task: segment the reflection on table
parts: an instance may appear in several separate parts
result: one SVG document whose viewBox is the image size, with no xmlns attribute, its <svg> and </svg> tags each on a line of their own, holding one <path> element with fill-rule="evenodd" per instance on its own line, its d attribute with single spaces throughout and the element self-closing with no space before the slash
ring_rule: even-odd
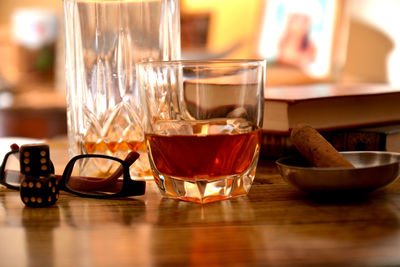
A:
<svg viewBox="0 0 400 267">
<path fill-rule="evenodd" d="M 396 265 L 400 263 L 400 208 L 400 185 L 397 181 L 386 188 L 363 195 L 337 195 L 332 197 L 310 196 L 288 185 L 278 174 L 273 161 L 262 159 L 259 164 L 255 182 L 248 196 L 204 205 L 162 198 L 154 182 L 147 180 L 147 191 L 144 196 L 109 200 L 86 199 L 62 192 L 56 206 L 34 209 L 24 207 L 17 192 L 0 187 L 0 245 L 0 266 L 147 266 L 170 265 L 277 265 L 326 265 Z M 56 165 L 56 172 L 62 170 L 67 159 L 65 142 L 50 142 L 51 156 Z"/>
</svg>

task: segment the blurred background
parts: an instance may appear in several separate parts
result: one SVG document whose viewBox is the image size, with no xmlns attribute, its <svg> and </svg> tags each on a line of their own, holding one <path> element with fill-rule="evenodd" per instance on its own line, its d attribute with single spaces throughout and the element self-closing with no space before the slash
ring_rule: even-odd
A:
<svg viewBox="0 0 400 267">
<path fill-rule="evenodd" d="M 181 0 L 182 58 L 187 59 L 214 58 L 268 58 L 267 86 L 292 85 L 325 82 L 349 83 L 354 82 L 377 83 L 386 83 L 396 86 L 400 86 L 400 42 L 400 30 L 398 26 L 400 6 L 400 1 L 395 0 L 234 0 Z M 62 23 L 62 0 L 0 0 L 0 136 L 19 136 L 39 138 L 51 138 L 66 135 L 64 61 Z"/>
</svg>

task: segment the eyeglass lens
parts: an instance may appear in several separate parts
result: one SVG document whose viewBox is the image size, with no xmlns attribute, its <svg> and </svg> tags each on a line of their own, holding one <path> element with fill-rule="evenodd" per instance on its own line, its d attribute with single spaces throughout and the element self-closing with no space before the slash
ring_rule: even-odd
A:
<svg viewBox="0 0 400 267">
<path fill-rule="evenodd" d="M 18 187 L 21 183 L 21 181 L 23 178 L 23 176 L 20 171 L 19 153 L 13 153 L 8 157 L 4 170 L 4 182 L 10 185 Z"/>
<path fill-rule="evenodd" d="M 66 177 L 66 187 L 73 191 L 93 195 L 104 195 L 117 193 L 121 191 L 123 183 L 123 166 L 120 162 L 115 160 L 95 157 L 91 157 L 87 158 L 83 158 L 77 159 L 74 163 L 72 171 L 69 177 Z"/>
</svg>

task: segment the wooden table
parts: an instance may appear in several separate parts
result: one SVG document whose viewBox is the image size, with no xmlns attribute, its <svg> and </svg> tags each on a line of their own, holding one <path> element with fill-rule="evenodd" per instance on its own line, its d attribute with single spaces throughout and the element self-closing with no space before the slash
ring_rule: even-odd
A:
<svg viewBox="0 0 400 267">
<path fill-rule="evenodd" d="M 286 184 L 278 174 L 273 161 L 261 160 L 255 182 L 248 196 L 204 205 L 162 198 L 153 181 L 148 182 L 146 196 L 111 200 L 86 199 L 63 193 L 56 205 L 48 208 L 26 208 L 20 200 L 19 193 L 1 187 L 0 195 L 0 266 L 222 266 L 307 265 L 400 265 L 400 182 L 396 182 L 384 189 L 362 196 L 311 197 Z M 56 171 L 60 172 L 67 159 L 65 146 L 51 144 L 51 155 L 56 164 Z"/>
</svg>

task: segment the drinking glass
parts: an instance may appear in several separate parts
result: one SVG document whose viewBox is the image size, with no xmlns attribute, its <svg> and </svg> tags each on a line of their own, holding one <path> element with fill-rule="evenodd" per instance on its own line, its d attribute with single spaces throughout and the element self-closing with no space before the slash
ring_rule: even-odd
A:
<svg viewBox="0 0 400 267">
<path fill-rule="evenodd" d="M 131 168 L 131 176 L 137 178 L 151 176 L 144 140 L 142 125 L 142 111 L 138 96 L 135 63 L 141 60 L 167 60 L 180 58 L 180 37 L 179 0 L 63 0 L 63 4 L 65 31 L 67 114 L 69 143 L 69 153 L 71 157 L 78 154 L 100 154 L 117 157 L 123 159 L 131 151 L 135 151 L 141 154 L 140 158 Z"/>
<path fill-rule="evenodd" d="M 263 108 L 263 98 L 266 64 L 264 60 L 213 60 L 209 61 L 180 61 L 142 62 L 137 64 L 139 90 L 144 110 L 144 129 L 150 164 L 155 181 L 164 196 L 189 201 L 204 203 L 245 195 L 249 192 L 254 178 L 260 149 Z"/>
</svg>

